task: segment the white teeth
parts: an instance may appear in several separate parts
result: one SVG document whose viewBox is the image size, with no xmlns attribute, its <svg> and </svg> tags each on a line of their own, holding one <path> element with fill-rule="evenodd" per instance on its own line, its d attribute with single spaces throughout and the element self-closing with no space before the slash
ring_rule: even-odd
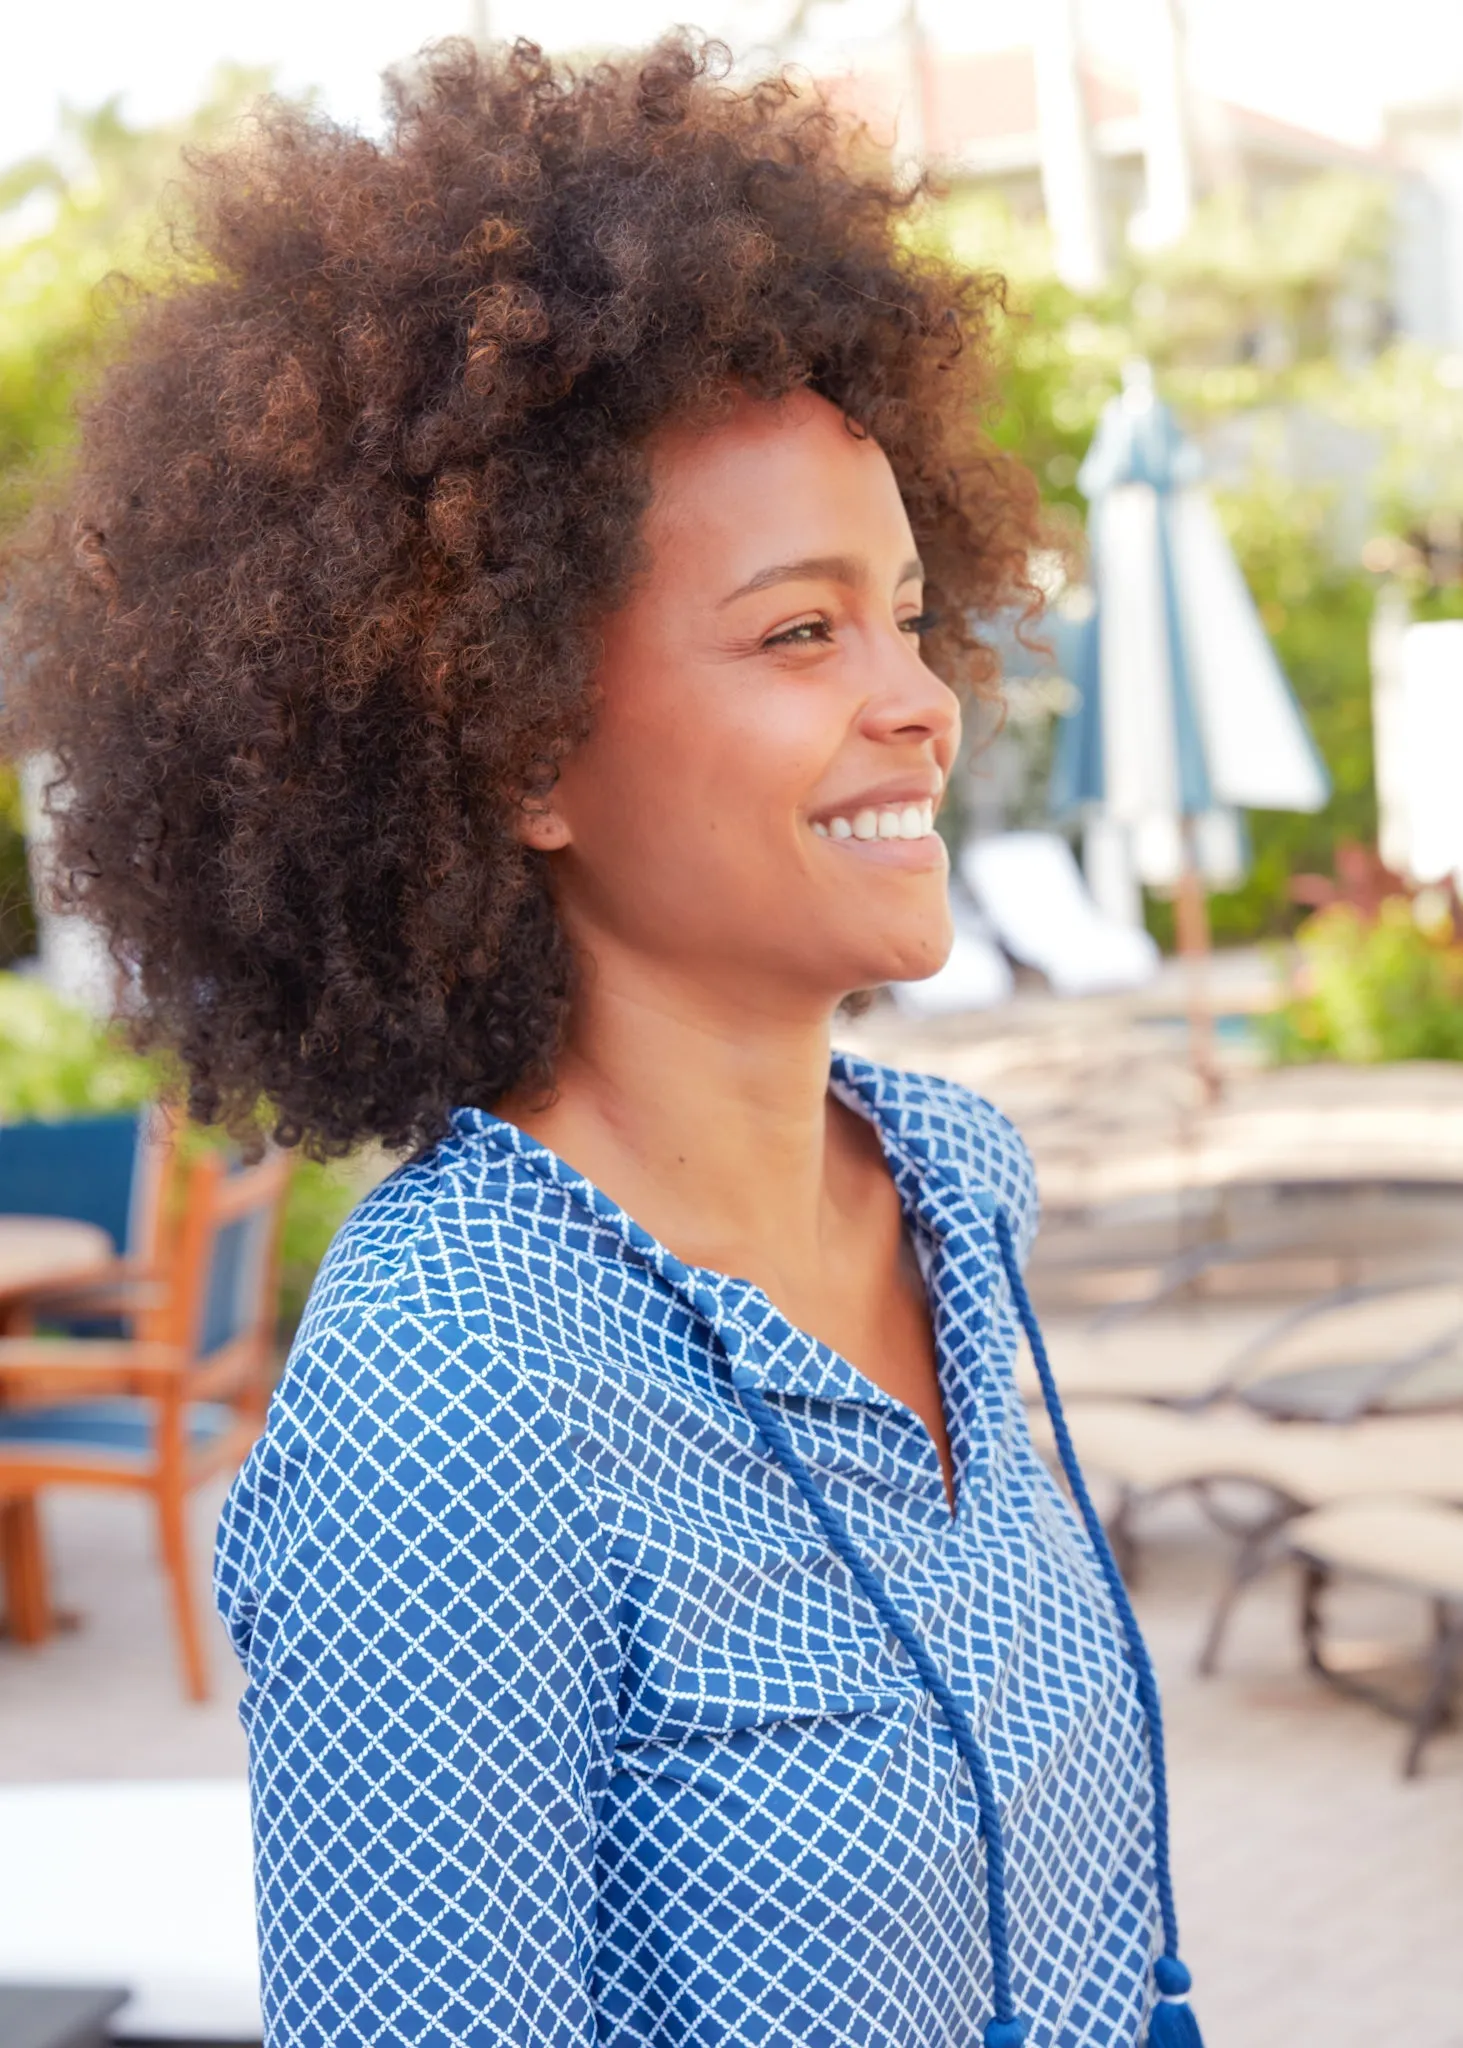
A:
<svg viewBox="0 0 1463 2048">
<path fill-rule="evenodd" d="M 876 840 L 919 839 L 934 832 L 934 800 L 927 801 L 882 809 L 864 808 L 851 817 L 835 816 L 825 824 L 815 821 L 813 829 L 819 836 L 839 840 L 853 838 L 863 841 Z"/>
</svg>

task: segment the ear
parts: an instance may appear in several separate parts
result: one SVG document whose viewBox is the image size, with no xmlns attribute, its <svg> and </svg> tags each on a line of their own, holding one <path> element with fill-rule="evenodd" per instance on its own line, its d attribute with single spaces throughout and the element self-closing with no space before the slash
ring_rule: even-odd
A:
<svg viewBox="0 0 1463 2048">
<path fill-rule="evenodd" d="M 514 812 L 514 832 L 521 844 L 534 851 L 549 852 L 560 850 L 570 843 L 572 834 L 567 821 L 555 805 L 551 796 L 521 799 Z"/>
</svg>

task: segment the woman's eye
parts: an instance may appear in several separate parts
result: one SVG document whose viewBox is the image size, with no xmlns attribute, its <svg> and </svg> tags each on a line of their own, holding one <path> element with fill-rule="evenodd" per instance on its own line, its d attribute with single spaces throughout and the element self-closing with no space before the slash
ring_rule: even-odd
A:
<svg viewBox="0 0 1463 2048">
<path fill-rule="evenodd" d="M 932 630 L 938 622 L 936 612 L 927 610 L 900 622 L 900 630 L 914 637 L 918 637 Z"/>
<path fill-rule="evenodd" d="M 781 646 L 797 647 L 828 643 L 833 635 L 830 621 L 823 617 L 800 621 L 769 637 L 763 644 L 768 647 Z"/>
</svg>

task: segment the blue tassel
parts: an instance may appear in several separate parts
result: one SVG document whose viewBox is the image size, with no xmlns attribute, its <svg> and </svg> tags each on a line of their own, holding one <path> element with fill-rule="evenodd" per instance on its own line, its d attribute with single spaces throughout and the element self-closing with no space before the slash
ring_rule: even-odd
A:
<svg viewBox="0 0 1463 2048">
<path fill-rule="evenodd" d="M 1192 1980 L 1186 1966 L 1176 1957 L 1162 1954 L 1155 1963 L 1154 1974 L 1159 1997 L 1152 2014 L 1147 2039 L 1147 2048 L 1204 2048 L 1196 2017 L 1186 1999 Z"/>
</svg>

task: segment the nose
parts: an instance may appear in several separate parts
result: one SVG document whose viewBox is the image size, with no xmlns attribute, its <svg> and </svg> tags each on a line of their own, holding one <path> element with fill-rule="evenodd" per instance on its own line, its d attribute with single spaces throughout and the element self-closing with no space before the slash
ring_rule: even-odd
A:
<svg viewBox="0 0 1463 2048">
<path fill-rule="evenodd" d="M 861 725 L 866 736 L 884 743 L 934 741 L 941 756 L 952 752 L 959 736 L 961 714 L 957 694 L 924 662 L 919 641 L 896 624 L 878 635 L 872 656 L 869 693 L 864 704 Z"/>
</svg>

